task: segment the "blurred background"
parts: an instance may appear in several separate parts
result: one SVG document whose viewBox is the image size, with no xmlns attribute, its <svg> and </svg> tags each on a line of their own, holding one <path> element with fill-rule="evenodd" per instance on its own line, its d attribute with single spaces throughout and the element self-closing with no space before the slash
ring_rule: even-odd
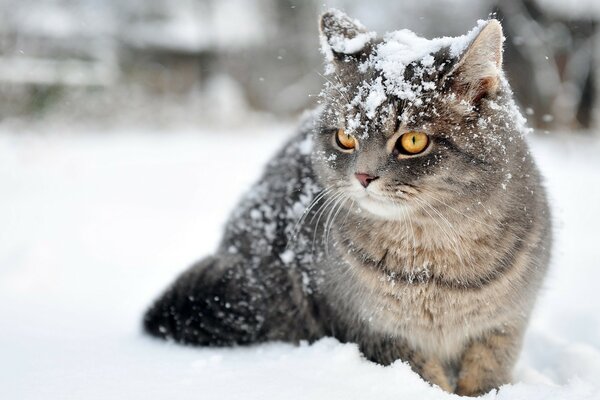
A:
<svg viewBox="0 0 600 400">
<path fill-rule="evenodd" d="M 0 0 L 0 124 L 12 128 L 37 124 L 93 125 L 101 129 L 124 124 L 167 128 L 174 125 L 245 124 L 251 119 L 271 118 L 290 119 L 315 103 L 322 84 L 322 58 L 318 48 L 317 15 L 330 7 L 336 7 L 361 20 L 368 28 L 380 32 L 408 28 L 423 36 L 460 35 L 472 28 L 477 20 L 493 13 L 503 21 L 506 36 L 505 67 L 518 99 L 532 126 L 545 130 L 594 130 L 600 122 L 598 93 L 599 59 L 598 20 L 600 16 L 600 2 L 596 0 L 422 0 L 418 1 L 296 0 Z"/>
<path fill-rule="evenodd" d="M 553 264 L 528 331 L 516 375 L 519 384 L 501 389 L 500 398 L 593 398 L 586 392 L 600 388 L 600 325 L 598 229 L 600 225 L 600 158 L 599 39 L 600 0 L 0 0 L 0 322 L 0 397 L 10 399 L 198 398 L 281 398 L 281 392 L 300 398 L 327 398 L 360 398 L 415 398 L 414 384 L 388 385 L 391 374 L 404 364 L 369 375 L 357 349 L 349 359 L 344 345 L 327 342 L 331 349 L 274 347 L 271 359 L 261 350 L 192 350 L 144 339 L 140 331 L 141 315 L 153 298 L 187 266 L 215 250 L 224 225 L 242 193 L 255 182 L 268 159 L 294 133 L 300 112 L 316 104 L 323 81 L 323 58 L 319 50 L 317 16 L 332 6 L 343 10 L 379 33 L 407 27 L 422 36 L 462 35 L 491 14 L 502 20 L 505 32 L 505 69 L 524 113 L 537 132 L 527 137 L 548 189 L 556 235 Z M 428 387 L 418 398 L 439 398 L 434 388 Z"/>
</svg>

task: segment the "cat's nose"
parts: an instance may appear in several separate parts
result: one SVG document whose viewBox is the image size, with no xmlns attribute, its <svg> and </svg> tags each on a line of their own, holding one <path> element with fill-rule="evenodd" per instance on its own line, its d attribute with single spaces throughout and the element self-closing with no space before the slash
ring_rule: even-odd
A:
<svg viewBox="0 0 600 400">
<path fill-rule="evenodd" d="M 356 177 L 363 187 L 367 188 L 368 185 L 373 181 L 379 178 L 378 176 L 374 176 L 366 173 L 355 173 L 355 177 Z"/>
</svg>

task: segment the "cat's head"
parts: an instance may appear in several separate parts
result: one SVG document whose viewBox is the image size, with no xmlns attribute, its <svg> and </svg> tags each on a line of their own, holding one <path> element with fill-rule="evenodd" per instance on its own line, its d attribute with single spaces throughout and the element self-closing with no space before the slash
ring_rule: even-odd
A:
<svg viewBox="0 0 600 400">
<path fill-rule="evenodd" d="M 326 57 L 326 84 L 321 96 L 322 110 L 314 138 L 313 163 L 322 185 L 366 210 L 373 216 L 386 219 L 402 219 L 408 208 L 423 208 L 437 199 L 450 204 L 466 196 L 480 200 L 493 195 L 494 191 L 505 189 L 511 178 L 510 167 L 513 159 L 523 152 L 515 146 L 525 146 L 521 137 L 524 128 L 523 118 L 515 106 L 510 89 L 502 73 L 502 28 L 497 20 L 480 21 L 477 27 L 462 37 L 426 40 L 406 30 L 388 33 L 381 39 L 345 14 L 335 10 L 325 13 L 321 18 L 322 49 Z"/>
</svg>

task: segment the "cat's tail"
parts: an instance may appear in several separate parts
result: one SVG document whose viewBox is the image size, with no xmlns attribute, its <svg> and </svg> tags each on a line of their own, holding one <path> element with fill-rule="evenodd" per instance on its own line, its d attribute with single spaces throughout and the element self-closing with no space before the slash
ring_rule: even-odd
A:
<svg viewBox="0 0 600 400">
<path fill-rule="evenodd" d="M 146 332 L 157 337 L 174 340 L 182 343 L 205 346 L 224 346 L 257 342 L 262 335 L 262 323 L 259 310 L 252 307 L 254 303 L 247 296 L 248 292 L 238 285 L 240 278 L 234 269 L 221 267 L 219 257 L 207 257 L 191 267 L 178 278 L 152 305 L 145 314 L 143 320 L 143 327 Z"/>
</svg>

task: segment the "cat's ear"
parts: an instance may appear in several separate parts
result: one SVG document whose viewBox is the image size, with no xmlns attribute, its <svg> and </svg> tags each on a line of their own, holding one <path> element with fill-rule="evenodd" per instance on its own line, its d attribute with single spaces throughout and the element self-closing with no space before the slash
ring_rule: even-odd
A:
<svg viewBox="0 0 600 400">
<path fill-rule="evenodd" d="M 341 60 L 347 55 L 352 55 L 357 54 L 363 51 L 367 45 L 375 36 L 375 32 L 368 32 L 364 26 L 356 20 L 351 18 L 344 13 L 338 10 L 333 9 L 324 13 L 320 19 L 321 46 L 323 53 L 327 56 L 328 61 Z"/>
<path fill-rule="evenodd" d="M 497 20 L 492 19 L 488 21 L 468 47 L 449 75 L 451 78 L 453 91 L 469 103 L 474 104 L 487 95 L 493 95 L 499 89 L 502 70 L 502 49 L 504 38 L 501 25 Z"/>
</svg>

